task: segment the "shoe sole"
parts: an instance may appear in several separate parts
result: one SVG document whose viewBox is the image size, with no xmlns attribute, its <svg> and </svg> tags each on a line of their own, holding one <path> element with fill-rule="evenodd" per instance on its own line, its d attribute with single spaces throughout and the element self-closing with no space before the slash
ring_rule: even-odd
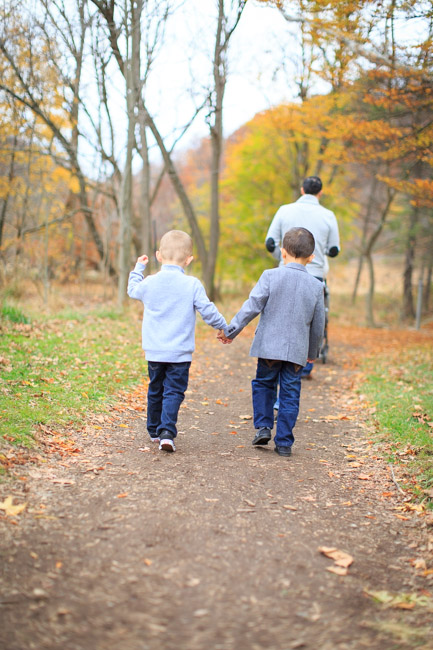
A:
<svg viewBox="0 0 433 650">
<path fill-rule="evenodd" d="M 161 441 L 160 444 L 159 449 L 165 451 L 169 452 L 173 452 L 175 451 L 175 447 L 173 442 L 171 441 Z"/>
<path fill-rule="evenodd" d="M 257 439 L 254 439 L 252 443 L 253 446 L 262 445 L 267 445 L 268 443 L 271 439 L 271 437 L 266 437 L 264 436 Z"/>
<path fill-rule="evenodd" d="M 293 454 L 291 452 L 289 453 L 283 453 L 279 452 L 276 448 L 274 450 L 276 454 L 282 457 L 289 457 Z"/>
</svg>

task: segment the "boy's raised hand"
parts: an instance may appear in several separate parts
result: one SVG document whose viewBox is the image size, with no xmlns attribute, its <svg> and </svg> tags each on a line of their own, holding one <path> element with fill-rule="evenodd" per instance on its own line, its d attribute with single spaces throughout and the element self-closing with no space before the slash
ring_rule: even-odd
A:
<svg viewBox="0 0 433 650">
<path fill-rule="evenodd" d="M 219 331 L 218 329 L 217 339 L 223 343 L 224 344 L 230 344 L 234 341 L 233 340 L 225 336 L 224 332 L 221 328 Z"/>
<path fill-rule="evenodd" d="M 137 258 L 137 263 L 145 264 L 145 265 L 147 264 L 149 259 L 147 255 L 142 255 Z"/>
</svg>

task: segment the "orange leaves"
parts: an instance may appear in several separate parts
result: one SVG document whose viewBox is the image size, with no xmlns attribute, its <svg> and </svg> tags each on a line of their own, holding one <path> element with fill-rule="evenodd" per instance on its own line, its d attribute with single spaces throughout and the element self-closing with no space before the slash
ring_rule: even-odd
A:
<svg viewBox="0 0 433 650">
<path fill-rule="evenodd" d="M 338 575 L 343 576 L 347 575 L 348 571 L 348 567 L 352 564 L 354 560 L 351 555 L 334 547 L 322 546 L 318 548 L 318 551 L 327 557 L 334 560 L 334 566 L 328 567 L 327 566 L 327 570 Z"/>
</svg>

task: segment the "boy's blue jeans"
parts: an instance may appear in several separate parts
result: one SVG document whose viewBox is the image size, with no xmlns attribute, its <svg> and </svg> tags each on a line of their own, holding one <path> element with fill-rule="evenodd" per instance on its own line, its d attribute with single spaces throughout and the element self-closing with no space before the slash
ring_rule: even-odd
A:
<svg viewBox="0 0 433 650">
<path fill-rule="evenodd" d="M 276 434 L 274 440 L 276 447 L 292 447 L 294 440 L 293 429 L 295 425 L 299 411 L 299 406 L 301 387 L 301 367 L 290 362 L 258 358 L 256 376 L 252 381 L 252 393 L 254 417 L 254 425 L 257 430 L 263 427 L 273 429 L 274 415 L 273 409 L 275 398 L 275 387 L 279 375 L 280 387 L 280 403 L 278 412 Z"/>
<path fill-rule="evenodd" d="M 178 435 L 176 426 L 179 408 L 184 398 L 188 383 L 190 361 L 177 363 L 159 362 L 148 361 L 148 372 L 149 378 L 147 412 L 147 429 L 151 437 L 156 437 L 164 430 L 170 432 L 174 438 Z"/>
</svg>

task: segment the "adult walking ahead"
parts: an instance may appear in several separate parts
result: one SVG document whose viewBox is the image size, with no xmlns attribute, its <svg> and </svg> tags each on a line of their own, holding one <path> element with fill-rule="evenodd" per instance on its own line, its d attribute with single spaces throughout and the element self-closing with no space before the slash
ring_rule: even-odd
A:
<svg viewBox="0 0 433 650">
<path fill-rule="evenodd" d="M 306 267 L 308 272 L 321 281 L 325 281 L 329 268 L 327 257 L 336 257 L 340 250 L 339 230 L 337 220 L 333 212 L 319 204 L 319 200 L 322 194 L 322 180 L 316 176 L 309 176 L 303 181 L 301 189 L 301 197 L 293 203 L 281 206 L 275 215 L 267 233 L 266 242 L 266 249 L 283 265 L 280 248 L 284 235 L 292 227 L 304 227 L 312 233 L 315 239 L 314 259 Z M 312 364 L 307 364 L 303 371 L 303 376 L 308 376 L 313 368 Z"/>
</svg>

